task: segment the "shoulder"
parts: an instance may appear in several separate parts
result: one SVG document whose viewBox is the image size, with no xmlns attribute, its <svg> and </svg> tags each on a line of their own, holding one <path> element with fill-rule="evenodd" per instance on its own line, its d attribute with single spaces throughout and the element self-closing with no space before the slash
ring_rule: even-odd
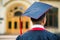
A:
<svg viewBox="0 0 60 40">
<path fill-rule="evenodd" d="M 54 33 L 48 32 L 50 31 L 45 31 L 48 37 L 50 37 L 52 39 L 60 40 L 60 36 Z"/>
<path fill-rule="evenodd" d="M 55 36 L 56 36 L 58 40 L 60 40 L 60 33 L 59 35 L 55 34 Z"/>
<path fill-rule="evenodd" d="M 18 40 L 22 40 L 22 37 L 20 35 L 15 39 Z"/>
</svg>

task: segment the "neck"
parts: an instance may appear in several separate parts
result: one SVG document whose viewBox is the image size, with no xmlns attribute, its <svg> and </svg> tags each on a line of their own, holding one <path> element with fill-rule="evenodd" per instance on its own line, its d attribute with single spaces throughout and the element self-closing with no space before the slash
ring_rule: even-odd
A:
<svg viewBox="0 0 60 40">
<path fill-rule="evenodd" d="M 34 24 L 34 26 L 33 24 L 31 28 L 44 28 L 44 26 L 39 24 Z"/>
<path fill-rule="evenodd" d="M 44 24 L 43 23 L 39 23 L 39 24 L 37 22 L 36 24 L 40 25 L 44 26 Z M 33 25 L 35 25 L 34 22 Z"/>
</svg>

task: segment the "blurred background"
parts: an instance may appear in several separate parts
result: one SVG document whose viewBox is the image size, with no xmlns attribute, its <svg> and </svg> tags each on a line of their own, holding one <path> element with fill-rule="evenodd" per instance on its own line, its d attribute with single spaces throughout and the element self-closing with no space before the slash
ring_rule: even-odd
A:
<svg viewBox="0 0 60 40">
<path fill-rule="evenodd" d="M 22 27 L 22 33 L 24 33 L 29 30 L 31 25 L 31 21 L 29 17 L 23 16 L 21 16 L 33 3 L 37 1 L 37 2 L 41 2 L 52 5 L 54 7 L 50 9 L 47 15 L 47 21 L 45 26 L 46 30 L 47 30 L 53 33 L 60 35 L 60 0 L 0 0 L 0 40 L 16 40 L 16 38 L 18 35 L 22 35 L 20 34 L 20 30 Z"/>
</svg>

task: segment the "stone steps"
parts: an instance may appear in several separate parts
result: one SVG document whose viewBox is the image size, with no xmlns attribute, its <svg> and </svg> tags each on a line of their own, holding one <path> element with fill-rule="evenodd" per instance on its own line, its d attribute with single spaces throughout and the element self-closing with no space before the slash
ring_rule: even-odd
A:
<svg viewBox="0 0 60 40">
<path fill-rule="evenodd" d="M 16 39 L 18 35 L 0 35 L 0 40 L 16 40 Z"/>
</svg>

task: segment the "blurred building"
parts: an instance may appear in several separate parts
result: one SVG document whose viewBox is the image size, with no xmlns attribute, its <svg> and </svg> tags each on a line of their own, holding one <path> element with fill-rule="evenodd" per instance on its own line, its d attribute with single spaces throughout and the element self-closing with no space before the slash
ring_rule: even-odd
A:
<svg viewBox="0 0 60 40">
<path fill-rule="evenodd" d="M 20 20 L 22 23 L 22 29 L 23 33 L 29 30 L 29 29 L 31 25 L 31 23 L 30 25 L 31 21 L 30 18 L 21 16 L 28 8 L 30 5 L 36 1 L 44 2 L 45 3 L 49 4 L 53 6 L 53 7 L 48 13 L 50 14 L 47 14 L 47 21 L 46 26 L 45 24 L 46 30 L 47 30 L 54 33 L 59 33 L 60 31 L 60 24 L 59 26 L 60 22 L 60 18 L 59 20 L 60 16 L 59 17 L 60 13 L 59 15 L 60 11 L 60 2 L 57 2 L 60 0 L 54 0 L 56 1 L 52 0 L 53 1 L 49 0 L 28 0 L 30 1 L 26 0 L 3 0 L 2 2 L 1 0 L 0 7 L 0 11 L 1 9 L 0 16 L 0 34 L 19 34 L 20 32 L 20 23 L 21 25 Z"/>
<path fill-rule="evenodd" d="M 60 0 L 0 0 L 0 40 L 15 40 L 17 36 L 20 34 L 20 30 L 21 24 L 22 22 L 22 32 L 24 33 L 29 30 L 31 25 L 31 21 L 29 17 L 23 16 L 22 15 L 28 8 L 28 7 L 36 1 L 38 1 L 46 3 L 52 5 L 53 7 L 54 8 L 50 9 L 47 15 L 47 21 L 45 26 L 46 30 L 47 30 L 53 33 L 60 33 Z M 17 33 L 18 35 L 16 35 Z"/>
</svg>

